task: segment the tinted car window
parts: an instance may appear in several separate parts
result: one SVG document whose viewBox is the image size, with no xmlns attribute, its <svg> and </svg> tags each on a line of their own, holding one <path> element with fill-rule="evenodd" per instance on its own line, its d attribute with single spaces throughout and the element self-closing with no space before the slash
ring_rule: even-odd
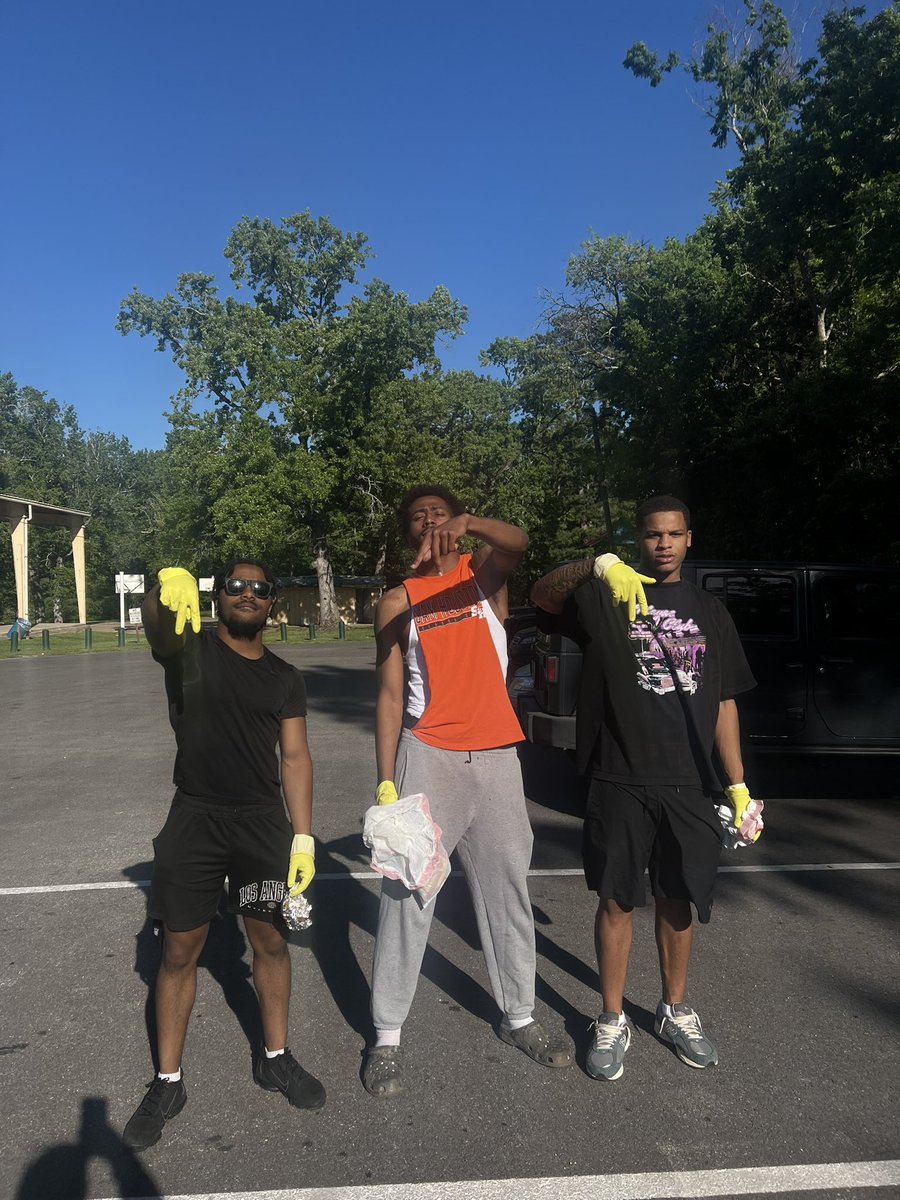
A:
<svg viewBox="0 0 900 1200">
<path fill-rule="evenodd" d="M 815 582 L 813 589 L 814 610 L 817 634 L 826 638 L 852 638 L 872 640 L 887 640 L 889 631 L 897 631 L 900 615 L 900 583 L 887 579 L 849 574 L 819 577 Z"/>
<path fill-rule="evenodd" d="M 796 580 L 787 576 L 757 574 L 748 575 L 708 575 L 703 578 L 703 587 L 722 601 L 728 607 L 740 637 L 793 638 L 797 636 L 796 625 L 797 597 Z"/>
</svg>

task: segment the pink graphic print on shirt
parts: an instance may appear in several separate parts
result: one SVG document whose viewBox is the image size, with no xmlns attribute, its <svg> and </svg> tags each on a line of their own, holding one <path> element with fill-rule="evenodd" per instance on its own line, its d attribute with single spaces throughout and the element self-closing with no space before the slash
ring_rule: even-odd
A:
<svg viewBox="0 0 900 1200">
<path fill-rule="evenodd" d="M 637 682 L 643 689 L 664 695 L 675 692 L 675 683 L 659 643 L 664 644 L 675 666 L 681 691 L 693 695 L 702 685 L 703 663 L 706 647 L 706 637 L 692 618 L 681 619 L 674 610 L 659 610 L 650 605 L 648 617 L 641 616 L 630 623 L 628 632 L 637 666 Z"/>
</svg>

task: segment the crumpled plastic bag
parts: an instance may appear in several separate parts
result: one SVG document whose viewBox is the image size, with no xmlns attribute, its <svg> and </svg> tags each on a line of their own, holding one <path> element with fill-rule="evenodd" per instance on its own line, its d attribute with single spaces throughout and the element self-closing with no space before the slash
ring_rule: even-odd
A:
<svg viewBox="0 0 900 1200">
<path fill-rule="evenodd" d="M 726 803 L 717 806 L 717 813 L 723 829 L 722 838 L 725 849 L 732 850 L 754 845 L 764 828 L 764 822 L 762 816 L 764 801 L 754 799 L 744 816 L 740 828 L 734 825 L 735 813 L 731 806 Z"/>
<path fill-rule="evenodd" d="M 371 807 L 365 812 L 363 842 L 371 849 L 371 868 L 388 878 L 398 880 L 416 895 L 422 907 L 426 906 L 437 894 L 450 872 L 449 857 L 441 842 L 441 831 L 431 816 L 427 795 L 417 792 L 401 798 L 393 804 Z"/>
</svg>

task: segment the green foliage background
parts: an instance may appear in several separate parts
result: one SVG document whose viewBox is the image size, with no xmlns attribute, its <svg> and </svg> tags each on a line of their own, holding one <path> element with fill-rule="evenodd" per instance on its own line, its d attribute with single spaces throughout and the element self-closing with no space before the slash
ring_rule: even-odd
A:
<svg viewBox="0 0 900 1200">
<path fill-rule="evenodd" d="M 360 282 L 370 255 L 367 239 L 302 211 L 280 222 L 243 218 L 224 247 L 229 280 L 188 272 L 159 300 L 136 290 L 122 302 L 117 327 L 149 338 L 183 370 L 184 387 L 172 403 L 165 451 L 134 451 L 124 437 L 81 429 L 73 409 L 6 375 L 0 376 L 0 492 L 92 512 L 86 543 L 90 619 L 115 615 L 112 575 L 179 564 L 205 575 L 232 552 L 264 557 L 278 573 L 403 574 L 407 561 L 393 513 L 406 487 L 424 481 L 451 487 L 476 511 L 525 526 L 532 544 L 512 591 L 516 600 L 546 564 L 612 547 L 626 554 L 633 506 L 650 493 L 674 491 L 694 508 L 695 553 L 726 558 L 899 561 L 900 545 L 894 522 L 900 422 L 900 4 L 871 17 L 847 6 L 824 16 L 816 57 L 800 60 L 788 20 L 773 0 L 747 0 L 735 29 L 711 26 L 701 53 L 688 62 L 634 45 L 624 65 L 656 87 L 673 71 L 686 70 L 708 115 L 714 144 L 737 143 L 740 161 L 713 195 L 711 212 L 694 234 L 653 247 L 593 233 L 570 262 L 538 334 L 525 340 L 499 336 L 482 354 L 486 374 L 442 371 L 438 348 L 464 329 L 466 308 L 441 286 L 417 303 L 379 279 Z M 65 533 L 38 529 L 31 534 L 33 619 L 74 618 L 71 558 Z M 11 620 L 15 603 L 9 540 L 0 537 L 0 610 Z"/>
</svg>

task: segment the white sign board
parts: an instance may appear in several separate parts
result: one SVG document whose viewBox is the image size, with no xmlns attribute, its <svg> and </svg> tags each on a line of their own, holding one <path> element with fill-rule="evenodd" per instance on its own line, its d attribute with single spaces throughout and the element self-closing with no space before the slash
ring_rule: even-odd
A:
<svg viewBox="0 0 900 1200">
<path fill-rule="evenodd" d="M 116 594 L 143 594 L 145 590 L 144 579 L 144 575 L 140 574 L 127 574 L 119 572 L 115 578 Z"/>
<path fill-rule="evenodd" d="M 141 608 L 129 608 L 128 613 L 129 619 L 129 623 L 133 625 L 141 625 Z"/>
<path fill-rule="evenodd" d="M 214 577 L 201 577 L 198 581 L 198 591 L 210 593 L 213 591 L 214 583 Z"/>
</svg>

